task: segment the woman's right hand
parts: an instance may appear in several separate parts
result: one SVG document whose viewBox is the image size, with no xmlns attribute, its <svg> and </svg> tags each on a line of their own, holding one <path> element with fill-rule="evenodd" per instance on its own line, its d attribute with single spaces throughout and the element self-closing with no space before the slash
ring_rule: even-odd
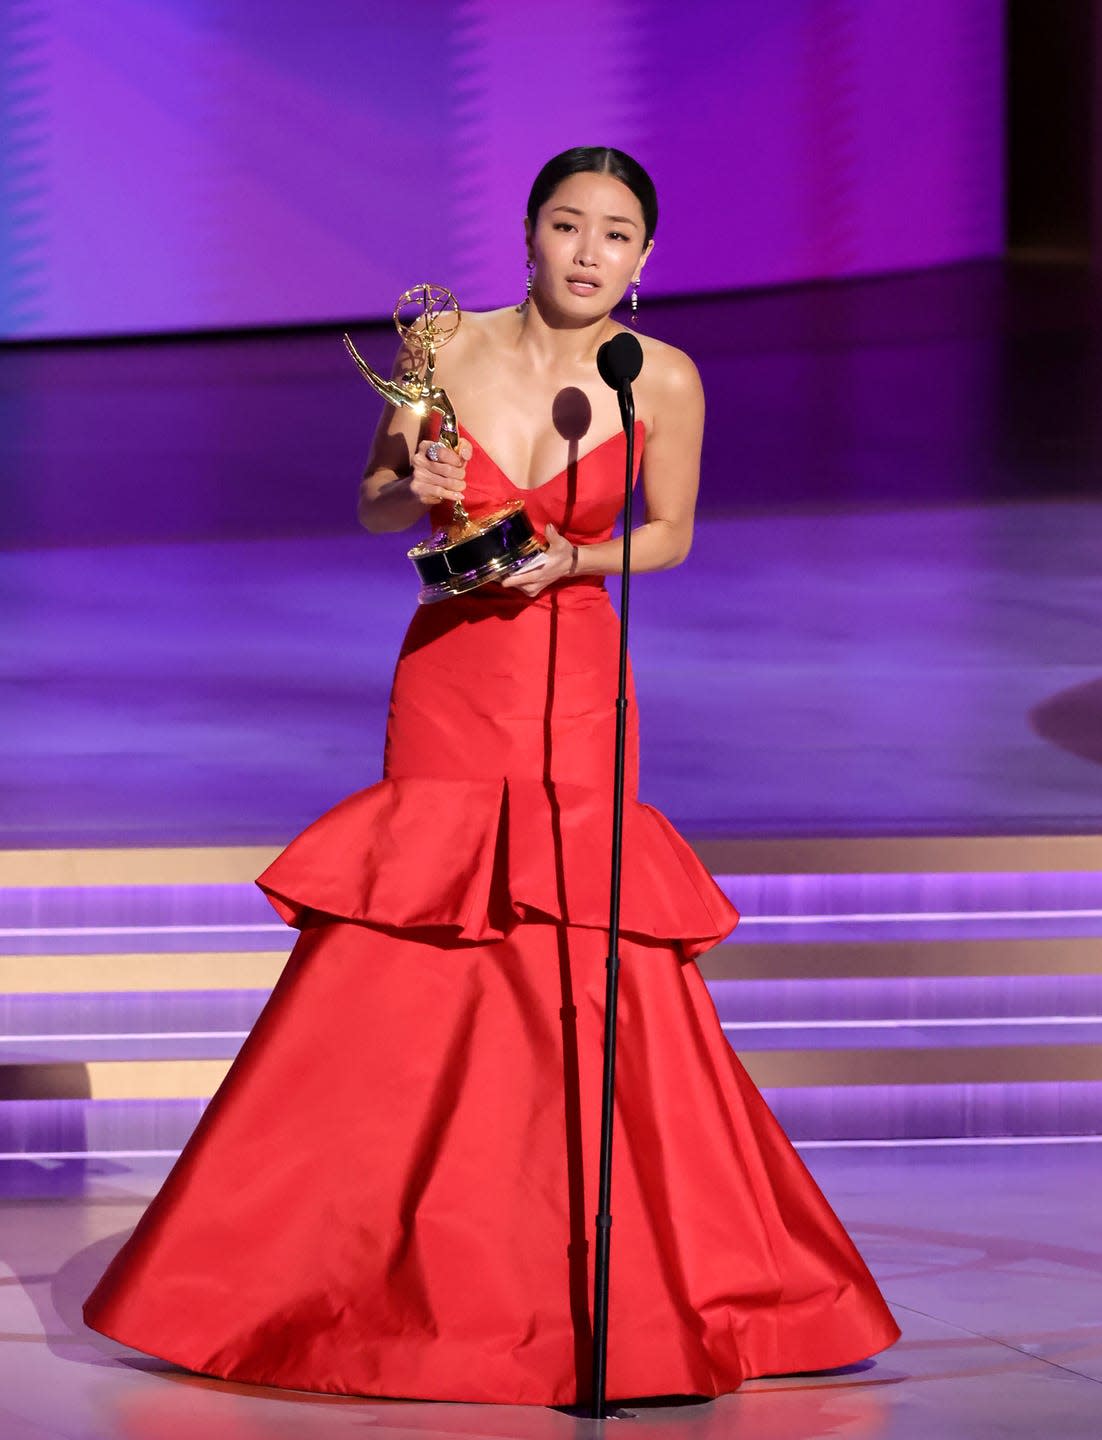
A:
<svg viewBox="0 0 1102 1440">
<path fill-rule="evenodd" d="M 470 441 L 461 437 L 456 451 L 441 440 L 435 441 L 422 440 L 418 445 L 412 459 L 412 472 L 409 488 L 411 494 L 428 508 L 444 501 L 455 501 L 461 499 L 465 488 L 465 469 L 473 448 Z"/>
</svg>

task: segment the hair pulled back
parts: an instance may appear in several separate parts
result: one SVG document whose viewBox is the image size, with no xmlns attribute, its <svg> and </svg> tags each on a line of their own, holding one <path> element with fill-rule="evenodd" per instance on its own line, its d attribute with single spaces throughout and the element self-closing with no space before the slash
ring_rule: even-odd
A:
<svg viewBox="0 0 1102 1440">
<path fill-rule="evenodd" d="M 637 161 L 621 150 L 609 147 L 576 147 L 562 152 L 545 163 L 534 180 L 527 203 L 527 217 L 534 231 L 539 210 L 563 180 L 574 174 L 585 173 L 607 173 L 625 184 L 637 198 L 641 206 L 644 220 L 644 248 L 655 232 L 658 216 L 658 205 L 655 187 L 648 173 Z"/>
</svg>

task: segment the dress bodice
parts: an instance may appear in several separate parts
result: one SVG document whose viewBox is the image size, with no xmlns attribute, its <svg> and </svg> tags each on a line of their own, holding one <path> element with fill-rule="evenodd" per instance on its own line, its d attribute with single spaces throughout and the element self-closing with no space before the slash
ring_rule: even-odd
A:
<svg viewBox="0 0 1102 1440">
<path fill-rule="evenodd" d="M 572 544 L 590 544 L 609 539 L 624 504 L 625 433 L 622 429 L 582 453 L 548 481 L 531 489 L 516 486 L 469 430 L 459 424 L 460 434 L 471 442 L 473 452 L 466 468 L 464 503 L 472 518 L 489 513 L 511 499 L 522 498 L 536 533 L 542 538 L 549 522 Z M 632 481 L 637 482 L 645 440 L 643 421 L 635 421 L 635 474 Z M 449 501 L 433 506 L 429 513 L 434 528 L 445 525 L 452 514 Z M 430 429 L 432 439 L 439 435 L 440 417 L 434 414 Z"/>
</svg>

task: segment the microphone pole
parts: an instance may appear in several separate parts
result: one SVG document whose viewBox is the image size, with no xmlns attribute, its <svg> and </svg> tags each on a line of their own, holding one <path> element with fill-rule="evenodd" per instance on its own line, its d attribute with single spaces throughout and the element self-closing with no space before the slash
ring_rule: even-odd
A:
<svg viewBox="0 0 1102 1440">
<path fill-rule="evenodd" d="M 638 339 L 623 330 L 599 348 L 596 362 L 602 379 L 617 391 L 622 422 L 626 433 L 626 466 L 620 618 L 619 679 L 616 707 L 609 938 L 606 978 L 600 1169 L 595 1255 L 592 1418 L 605 1418 L 609 1263 L 611 1232 L 611 1174 L 617 997 L 618 993 L 623 804 L 627 702 L 627 648 L 634 461 L 634 403 L 631 385 L 642 367 L 643 355 Z"/>
</svg>

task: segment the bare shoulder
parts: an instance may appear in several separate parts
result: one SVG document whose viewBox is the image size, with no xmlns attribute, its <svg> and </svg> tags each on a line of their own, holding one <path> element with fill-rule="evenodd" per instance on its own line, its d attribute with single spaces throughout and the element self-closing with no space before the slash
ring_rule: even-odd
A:
<svg viewBox="0 0 1102 1440">
<path fill-rule="evenodd" d="M 496 350 L 510 337 L 516 326 L 516 311 L 514 305 L 490 311 L 463 311 L 461 322 L 452 339 L 439 353 L 442 365 L 446 367 L 465 367 L 475 358 Z"/>
<path fill-rule="evenodd" d="M 702 384 L 697 366 L 686 352 L 670 344 L 649 336 L 638 336 L 644 352 L 644 370 L 649 388 L 660 396 L 683 400 L 702 393 Z"/>
<path fill-rule="evenodd" d="M 654 337 L 637 335 L 644 354 L 643 366 L 636 388 L 642 414 L 649 416 L 647 432 L 653 432 L 656 426 L 673 419 L 681 423 L 688 422 L 698 428 L 703 424 L 705 401 L 703 385 L 697 366 L 687 352 Z"/>
<path fill-rule="evenodd" d="M 479 344 L 490 344 L 501 343 L 515 334 L 518 324 L 516 306 L 506 306 L 494 310 L 480 311 L 464 311 L 458 334 L 467 336 L 468 342 Z"/>
</svg>

